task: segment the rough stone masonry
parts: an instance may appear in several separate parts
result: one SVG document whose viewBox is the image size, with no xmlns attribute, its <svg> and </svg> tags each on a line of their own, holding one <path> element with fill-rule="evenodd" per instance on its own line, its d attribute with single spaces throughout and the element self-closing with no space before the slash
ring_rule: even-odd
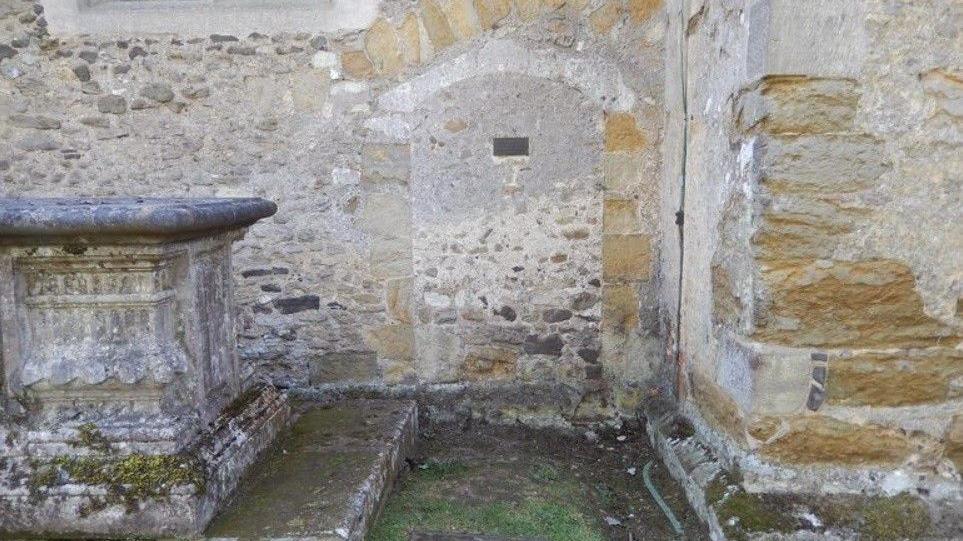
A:
<svg viewBox="0 0 963 541">
<path fill-rule="evenodd" d="M 348 388 L 455 396 L 435 413 L 464 413 L 493 420 L 565 424 L 631 413 L 651 395 L 673 395 L 704 439 L 744 472 L 746 486 L 815 491 L 918 491 L 951 501 L 960 497 L 963 441 L 963 274 L 961 107 L 963 96 L 963 14 L 958 2 L 858 0 L 383 0 L 365 25 L 310 32 L 272 26 L 246 31 L 125 35 L 123 28 L 88 35 L 48 30 L 43 3 L 0 0 L 0 176 L 3 195 L 239 195 L 276 200 L 279 214 L 255 226 L 235 250 L 240 345 L 247 377 L 265 377 L 282 386 L 334 390 Z M 528 155 L 494 156 L 494 138 L 528 137 Z"/>
</svg>

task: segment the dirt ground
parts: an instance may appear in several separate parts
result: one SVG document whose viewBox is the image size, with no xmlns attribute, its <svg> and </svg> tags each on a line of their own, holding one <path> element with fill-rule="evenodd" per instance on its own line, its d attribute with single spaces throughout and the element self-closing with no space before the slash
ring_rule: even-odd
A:
<svg viewBox="0 0 963 541">
<path fill-rule="evenodd" d="M 407 541 L 412 532 L 448 532 L 522 537 L 550 541 L 625 541 L 677 539 L 694 540 L 708 539 L 707 532 L 685 500 L 680 487 L 676 485 L 647 443 L 647 438 L 637 425 L 582 434 L 478 424 L 470 426 L 433 425 L 421 432 L 421 456 L 410 463 L 366 540 L 371 541 Z M 683 534 L 678 536 L 644 485 L 643 468 L 650 460 L 653 483 L 683 526 Z"/>
</svg>

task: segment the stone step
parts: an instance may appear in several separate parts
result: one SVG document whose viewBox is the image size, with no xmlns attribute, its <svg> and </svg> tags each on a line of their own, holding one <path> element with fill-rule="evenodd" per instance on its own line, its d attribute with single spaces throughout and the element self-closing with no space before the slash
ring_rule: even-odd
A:
<svg viewBox="0 0 963 541">
<path fill-rule="evenodd" d="M 301 404 L 302 411 L 290 430 L 281 436 L 272 450 L 256 465 L 231 504 L 211 524 L 206 533 L 207 539 L 311 539 L 321 541 L 362 541 L 376 513 L 405 462 L 415 451 L 417 432 L 417 408 L 415 402 L 382 400 L 348 400 L 329 405 Z"/>
</svg>

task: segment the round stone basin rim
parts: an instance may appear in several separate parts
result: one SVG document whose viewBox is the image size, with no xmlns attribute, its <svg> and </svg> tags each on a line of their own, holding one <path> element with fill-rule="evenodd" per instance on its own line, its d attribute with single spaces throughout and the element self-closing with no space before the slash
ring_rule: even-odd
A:
<svg viewBox="0 0 963 541">
<path fill-rule="evenodd" d="M 249 226 L 262 218 L 272 216 L 277 210 L 276 203 L 260 198 L 150 198 L 124 197 L 120 198 L 30 198 L 0 199 L 0 237 L 52 237 L 133 236 L 172 236 L 212 232 Z"/>
</svg>

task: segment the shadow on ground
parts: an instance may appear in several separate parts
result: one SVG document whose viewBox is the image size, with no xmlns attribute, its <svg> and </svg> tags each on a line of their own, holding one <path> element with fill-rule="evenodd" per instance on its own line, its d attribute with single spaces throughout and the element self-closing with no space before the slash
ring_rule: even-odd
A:
<svg viewBox="0 0 963 541">
<path fill-rule="evenodd" d="M 705 529 L 685 500 L 681 490 L 668 475 L 639 428 L 612 429 L 584 436 L 549 430 L 534 430 L 511 427 L 434 425 L 421 433 L 421 456 L 411 462 L 366 539 L 370 541 L 407 541 L 412 532 L 451 532 L 532 538 L 548 541 L 608 541 L 680 539 L 709 539 Z M 676 535 L 669 522 L 645 487 L 642 475 L 644 464 L 653 460 L 652 480 L 685 529 L 683 534 Z"/>
</svg>

